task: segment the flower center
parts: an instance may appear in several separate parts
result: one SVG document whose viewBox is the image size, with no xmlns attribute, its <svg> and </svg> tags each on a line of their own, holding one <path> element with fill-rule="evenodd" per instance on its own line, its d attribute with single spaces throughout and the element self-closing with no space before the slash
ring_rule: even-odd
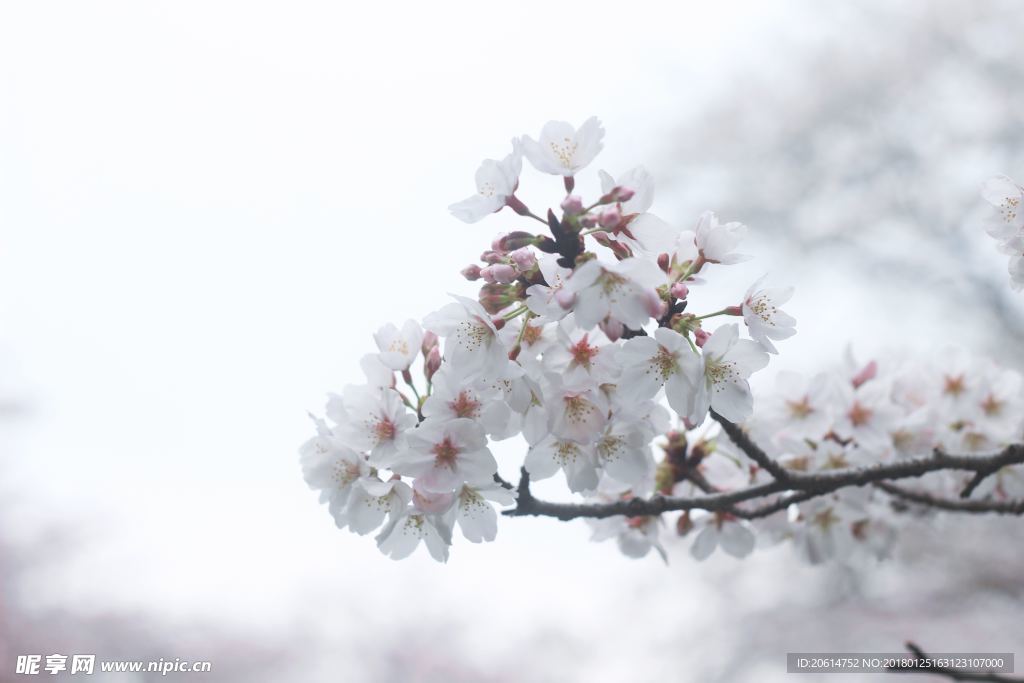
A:
<svg viewBox="0 0 1024 683">
<path fill-rule="evenodd" d="M 563 468 L 575 462 L 580 454 L 580 449 L 576 444 L 570 441 L 559 441 L 555 451 L 555 458 Z"/>
<path fill-rule="evenodd" d="M 798 419 L 804 419 L 811 415 L 814 411 L 814 408 L 810 405 L 808 396 L 804 396 L 800 401 L 787 401 L 787 406 L 792 417 Z"/>
<path fill-rule="evenodd" d="M 734 362 L 712 359 L 708 359 L 706 363 L 706 377 L 715 385 L 723 384 L 727 382 L 739 380 L 741 378 Z"/>
<path fill-rule="evenodd" d="M 588 345 L 588 336 L 586 333 L 581 340 L 569 349 L 572 357 L 573 364 L 580 366 L 589 371 L 591 368 L 592 359 L 599 353 L 598 347 Z"/>
<path fill-rule="evenodd" d="M 558 159 L 559 163 L 567 169 L 572 169 L 572 162 L 578 146 L 571 137 L 564 137 L 561 144 L 553 140 L 549 142 L 549 146 L 553 155 Z"/>
<path fill-rule="evenodd" d="M 473 418 L 477 417 L 479 413 L 480 403 L 476 400 L 466 391 L 462 391 L 455 400 L 449 402 L 449 407 L 457 417 L 464 418 Z"/>
<path fill-rule="evenodd" d="M 965 382 L 963 374 L 953 377 L 945 376 L 944 380 L 944 393 L 956 397 L 960 396 L 965 390 Z"/>
<path fill-rule="evenodd" d="M 651 361 L 651 365 L 660 377 L 662 382 L 666 381 L 679 370 L 677 354 L 663 346 L 659 346 L 658 352 Z"/>
<path fill-rule="evenodd" d="M 982 409 L 987 416 L 994 417 L 1000 415 L 1003 409 L 1004 403 L 996 398 L 990 393 L 981 404 Z"/>
<path fill-rule="evenodd" d="M 851 423 L 855 427 L 865 426 L 870 420 L 873 414 L 871 409 L 861 405 L 859 402 L 855 402 L 848 412 L 848 417 Z"/>
<path fill-rule="evenodd" d="M 596 408 L 585 398 L 578 396 L 567 396 L 565 399 L 566 413 L 568 420 L 572 422 L 579 423 L 585 422 L 589 416 L 596 412 Z"/>
<path fill-rule="evenodd" d="M 492 335 L 491 329 L 481 320 L 475 316 L 473 318 L 460 322 L 457 327 L 456 332 L 456 339 L 458 344 L 468 351 L 475 351 L 486 345 Z"/>
<path fill-rule="evenodd" d="M 777 307 L 773 305 L 767 297 L 763 296 L 753 296 L 747 300 L 748 307 L 756 316 L 760 318 L 763 323 L 774 326 L 773 316 L 777 311 Z"/>
<path fill-rule="evenodd" d="M 397 431 L 395 425 L 389 418 L 379 416 L 372 426 L 373 436 L 378 444 L 389 441 L 394 440 Z"/>
<path fill-rule="evenodd" d="M 459 448 L 452 443 L 450 437 L 446 437 L 439 443 L 435 444 L 432 450 L 435 456 L 435 467 L 447 467 L 454 470 L 457 457 L 460 452 Z"/>
</svg>

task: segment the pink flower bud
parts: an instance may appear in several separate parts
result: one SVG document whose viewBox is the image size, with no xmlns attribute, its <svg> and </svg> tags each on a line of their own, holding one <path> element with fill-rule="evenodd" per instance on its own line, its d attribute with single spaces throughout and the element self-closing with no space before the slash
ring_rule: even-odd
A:
<svg viewBox="0 0 1024 683">
<path fill-rule="evenodd" d="M 430 350 L 426 358 L 424 371 L 427 379 L 431 380 L 434 374 L 440 369 L 442 361 L 440 347 L 435 344 Z"/>
<path fill-rule="evenodd" d="M 876 377 L 878 368 L 876 361 L 872 360 L 852 378 L 852 385 L 856 388 Z"/>
<path fill-rule="evenodd" d="M 635 192 L 633 189 L 622 186 L 616 186 L 609 192 L 601 197 L 599 201 L 602 204 L 609 204 L 629 201 L 634 196 Z"/>
<path fill-rule="evenodd" d="M 523 231 L 514 231 L 510 233 L 499 235 L 491 245 L 494 250 L 504 254 L 533 244 L 537 242 L 537 236 L 531 233 Z"/>
<path fill-rule="evenodd" d="M 615 201 L 622 202 L 627 202 L 633 198 L 636 192 L 631 188 L 621 186 L 613 189 L 612 194 L 615 194 Z"/>
<path fill-rule="evenodd" d="M 711 335 L 702 329 L 698 327 L 694 332 L 695 342 L 698 347 L 703 347 L 706 342 L 710 337 Z"/>
<path fill-rule="evenodd" d="M 612 229 L 618 227 L 622 219 L 622 213 L 618 206 L 614 206 L 606 209 L 599 214 L 598 222 L 603 228 Z"/>
<path fill-rule="evenodd" d="M 536 264 L 536 258 L 532 250 L 528 247 L 522 247 L 510 253 L 509 256 L 521 273 L 531 270 Z"/>
<path fill-rule="evenodd" d="M 491 283 L 496 283 L 507 284 L 512 282 L 518 277 L 518 273 L 515 268 L 511 265 L 503 263 L 499 263 L 485 267 L 481 271 L 481 275 L 486 282 Z"/>
<path fill-rule="evenodd" d="M 687 298 L 688 294 L 688 287 L 681 282 L 676 282 L 678 283 L 673 284 L 669 292 L 677 299 L 683 300 Z"/>
<path fill-rule="evenodd" d="M 668 273 L 670 268 L 670 259 L 669 254 L 665 253 L 660 253 L 657 258 L 657 265 L 663 272 Z"/>
<path fill-rule="evenodd" d="M 579 196 L 573 195 L 569 195 L 562 201 L 560 205 L 563 211 L 568 215 L 578 215 L 583 213 L 584 208 L 582 200 Z"/>
<path fill-rule="evenodd" d="M 426 358 L 431 350 L 438 346 L 439 340 L 438 336 L 433 332 L 428 330 L 424 332 L 421 345 L 421 351 Z"/>
<path fill-rule="evenodd" d="M 555 294 L 555 300 L 563 309 L 567 310 L 571 309 L 575 301 L 575 294 L 561 287 Z"/>
<path fill-rule="evenodd" d="M 478 280 L 481 276 L 481 268 L 476 264 L 470 264 L 460 271 L 460 272 L 467 280 L 472 281 Z"/>
<path fill-rule="evenodd" d="M 614 342 L 621 338 L 624 331 L 624 325 L 619 321 L 607 318 L 598 324 L 600 328 L 609 339 L 610 341 Z"/>
<path fill-rule="evenodd" d="M 489 250 L 482 253 L 480 259 L 482 261 L 489 264 L 499 263 L 504 260 L 504 255 L 498 252 L 491 250 Z"/>
</svg>

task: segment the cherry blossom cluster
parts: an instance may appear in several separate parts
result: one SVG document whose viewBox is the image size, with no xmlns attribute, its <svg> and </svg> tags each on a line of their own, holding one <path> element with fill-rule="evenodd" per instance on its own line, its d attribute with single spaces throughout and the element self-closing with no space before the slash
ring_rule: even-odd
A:
<svg viewBox="0 0 1024 683">
<path fill-rule="evenodd" d="M 509 217 L 510 231 L 498 234 L 478 262 L 464 268 L 462 276 L 481 285 L 476 298 L 458 296 L 422 321 L 383 326 L 374 337 L 378 350 L 361 361 L 366 381 L 329 398 L 325 419 L 316 419 L 316 435 L 301 448 L 305 479 L 320 495 L 338 526 L 362 535 L 375 532 L 379 550 L 396 559 L 410 555 L 422 541 L 433 558 L 446 561 L 456 525 L 469 542 L 492 541 L 497 531 L 496 505 L 513 505 L 517 490 L 500 477 L 490 443 L 518 436 L 525 440 L 525 457 L 501 465 L 510 472 L 523 468 L 533 480 L 562 475 L 571 493 L 621 499 L 653 490 L 659 471 L 654 440 L 700 427 L 711 411 L 737 423 L 751 418 L 753 403 L 747 378 L 767 365 L 776 342 L 795 334 L 795 320 L 780 309 L 792 294 L 791 289 L 764 288 L 760 280 L 725 309 L 697 313 L 691 305 L 716 269 L 748 259 L 737 252 L 747 228 L 706 211 L 691 228 L 680 229 L 651 213 L 655 188 L 650 174 L 640 166 L 615 177 L 600 170 L 600 195 L 588 198 L 575 193 L 577 174 L 591 164 L 602 148 L 604 131 L 595 117 L 576 128 L 565 122 L 548 122 L 537 139 L 526 136 L 513 140 L 510 152 L 500 160 L 485 160 L 475 174 L 476 193 L 449 208 L 454 216 L 471 224 L 498 212 Z M 541 174 L 561 176 L 558 207 L 535 212 L 519 196 L 523 157 Z M 616 536 L 631 555 L 657 545 L 645 518 L 619 518 L 598 533 Z M 626 525 L 626 538 L 614 525 Z"/>
<path fill-rule="evenodd" d="M 1024 188 L 1006 176 L 995 176 L 987 181 L 982 187 L 982 196 L 994 208 L 985 223 L 985 230 L 999 242 L 999 251 L 1010 256 L 1008 268 L 1012 288 L 1016 291 L 1024 290 L 1024 212 L 1021 205 L 1024 200 Z"/>
<path fill-rule="evenodd" d="M 787 372 L 778 373 L 776 392 L 759 398 L 758 411 L 746 425 L 750 438 L 788 472 L 813 473 L 837 471 L 939 453 L 990 455 L 1024 438 L 1024 384 L 1020 374 L 957 349 L 946 349 L 930 361 L 893 357 L 858 367 L 850 359 L 843 367 L 811 377 Z M 737 558 L 750 554 L 758 541 L 765 546 L 791 540 L 799 556 L 812 564 L 856 555 L 886 557 L 910 516 L 893 514 L 893 497 L 872 487 L 850 487 L 787 506 L 765 517 L 747 520 L 726 512 L 687 511 L 677 518 L 676 533 L 694 539 L 689 550 L 699 560 L 719 549 Z M 663 447 L 667 456 L 658 467 L 660 492 L 667 495 L 744 489 L 769 480 L 771 474 L 754 464 L 724 435 L 709 439 L 699 438 L 687 449 L 686 434 L 670 434 Z M 653 547 L 663 554 L 657 535 L 664 524 L 654 517 L 615 517 L 595 522 L 597 539 L 616 537 L 625 553 L 643 556 Z M 1024 467 L 1004 466 L 980 480 L 973 494 L 977 497 L 1012 501 L 1024 497 Z M 915 479 L 912 490 L 954 500 L 969 485 L 972 475 L 946 470 Z"/>
</svg>

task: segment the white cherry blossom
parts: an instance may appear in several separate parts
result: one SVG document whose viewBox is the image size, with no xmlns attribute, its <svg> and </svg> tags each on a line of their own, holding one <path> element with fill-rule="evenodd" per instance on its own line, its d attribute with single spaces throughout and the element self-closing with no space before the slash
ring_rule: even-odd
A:
<svg viewBox="0 0 1024 683">
<path fill-rule="evenodd" d="M 569 490 L 573 492 L 589 491 L 596 489 L 599 479 L 597 458 L 592 447 L 573 440 L 550 435 L 529 449 L 523 465 L 533 479 L 540 480 L 553 476 L 560 470 L 564 472 Z"/>
<path fill-rule="evenodd" d="M 746 235 L 747 227 L 743 224 L 738 222 L 720 223 L 715 213 L 707 210 L 700 217 L 694 233 L 694 243 L 699 253 L 707 262 L 726 265 L 733 264 L 749 260 L 750 256 L 735 253 L 735 250 Z"/>
<path fill-rule="evenodd" d="M 507 350 L 499 339 L 496 327 L 487 313 L 478 302 L 461 296 L 451 295 L 456 301 L 427 316 L 424 322 L 426 328 L 444 338 L 444 359 L 449 362 L 456 363 L 469 370 L 482 371 L 507 364 Z"/>
<path fill-rule="evenodd" d="M 407 436 L 407 447 L 397 458 L 392 470 L 399 474 L 415 477 L 426 491 L 437 492 L 448 492 L 456 490 L 464 483 L 490 477 L 497 471 L 497 464 L 487 445 L 487 439 L 482 426 L 467 418 L 436 422 L 427 420 Z"/>
<path fill-rule="evenodd" d="M 320 491 L 320 503 L 326 503 L 339 528 L 346 526 L 349 500 L 353 487 L 361 478 L 370 476 L 371 469 L 365 457 L 340 442 L 324 421 L 314 418 L 318 434 L 306 442 L 300 450 L 300 459 L 305 479 L 310 488 Z"/>
<path fill-rule="evenodd" d="M 538 257 L 538 265 L 546 285 L 540 284 L 531 285 L 527 290 L 527 297 L 526 304 L 533 313 L 547 320 L 560 320 L 568 313 L 568 309 L 560 304 L 557 297 L 563 290 L 572 271 L 557 265 L 557 257 L 545 254 Z"/>
<path fill-rule="evenodd" d="M 422 414 L 432 422 L 437 422 L 465 418 L 477 421 L 488 434 L 502 433 L 511 416 L 511 411 L 499 390 L 467 375 L 456 363 L 445 363 L 433 378 L 432 393 L 425 401 L 422 407 Z"/>
<path fill-rule="evenodd" d="M 374 337 L 380 353 L 379 358 L 383 365 L 392 370 L 399 371 L 407 370 L 420 352 L 423 333 L 418 322 L 411 320 L 407 320 L 400 331 L 394 324 L 389 323 L 380 328 Z"/>
<path fill-rule="evenodd" d="M 726 553 L 736 558 L 742 559 L 753 551 L 756 539 L 748 524 L 740 520 L 730 519 L 724 514 L 711 514 L 703 518 L 700 531 L 697 535 L 690 549 L 691 554 L 695 559 L 702 561 L 708 558 L 719 547 Z"/>
<path fill-rule="evenodd" d="M 777 350 L 770 340 L 781 340 L 794 336 L 796 319 L 778 308 L 791 299 L 794 291 L 792 287 L 764 289 L 759 288 L 765 278 L 761 277 L 749 288 L 741 306 L 742 315 L 751 337 L 770 353 L 776 354 Z"/>
<path fill-rule="evenodd" d="M 328 406 L 328 414 L 337 416 L 339 437 L 347 444 L 358 451 L 368 452 L 372 463 L 386 465 L 401 446 L 404 433 L 415 425 L 416 417 L 407 409 L 398 393 L 391 389 L 376 391 L 366 386 L 352 386 L 346 388 L 343 399 L 334 398 Z"/>
<path fill-rule="evenodd" d="M 577 324 L 584 329 L 589 329 L 609 317 L 633 329 L 641 327 L 659 310 L 660 300 L 655 289 L 666 282 L 665 274 L 652 262 L 638 258 L 628 258 L 613 264 L 604 264 L 597 260 L 589 261 L 576 269 L 569 281 L 567 288 L 575 297 L 574 309 Z"/>
<path fill-rule="evenodd" d="M 514 193 L 518 184 L 522 163 L 522 149 L 518 140 L 513 140 L 513 151 L 501 160 L 486 159 L 482 162 L 475 175 L 476 193 L 468 198 L 450 206 L 449 210 L 454 216 L 467 223 L 474 223 L 503 208 Z"/>
<path fill-rule="evenodd" d="M 455 510 L 455 519 L 467 541 L 475 543 L 494 541 L 497 533 L 497 514 L 490 501 L 506 506 L 514 504 L 516 497 L 515 491 L 506 489 L 492 481 L 484 484 L 466 484 L 457 492 Z"/>
<path fill-rule="evenodd" d="M 668 328 L 657 328 L 652 336 L 639 336 L 625 342 L 618 356 L 622 369 L 622 374 L 617 387 L 625 396 L 640 400 L 652 398 L 663 385 L 672 410 L 687 416 L 691 408 L 693 388 L 690 379 L 697 373 L 701 360 L 682 335 Z"/>
<path fill-rule="evenodd" d="M 577 131 L 571 124 L 561 121 L 551 121 L 544 125 L 538 140 L 534 140 L 528 136 L 523 137 L 522 142 L 524 155 L 536 169 L 544 173 L 570 177 L 589 164 L 601 150 L 604 131 L 597 117 L 591 117 L 584 122 Z"/>
<path fill-rule="evenodd" d="M 404 559 L 413 553 L 422 540 L 432 558 L 440 562 L 446 562 L 449 556 L 450 531 L 440 527 L 440 518 L 417 511 L 413 508 L 407 508 L 403 513 L 394 517 L 376 538 L 378 548 L 386 555 L 395 560 Z M 447 532 L 448 539 L 444 538 Z"/>
<path fill-rule="evenodd" d="M 695 425 L 702 423 L 710 407 L 732 422 L 742 422 L 751 416 L 753 405 L 748 379 L 752 373 L 765 367 L 769 362 L 768 354 L 755 342 L 738 338 L 738 325 L 730 324 L 719 328 L 711 335 L 702 348 L 701 361 L 685 374 L 692 388 L 688 402 L 688 419 Z"/>
</svg>

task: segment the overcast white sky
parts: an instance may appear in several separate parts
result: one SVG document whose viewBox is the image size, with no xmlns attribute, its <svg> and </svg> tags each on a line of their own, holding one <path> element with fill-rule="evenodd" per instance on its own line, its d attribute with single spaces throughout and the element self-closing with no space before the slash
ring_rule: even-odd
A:
<svg viewBox="0 0 1024 683">
<path fill-rule="evenodd" d="M 400 604 L 419 619 L 490 602 L 495 583 L 502 587 L 502 618 L 525 633 L 543 617 L 593 637 L 637 638 L 626 629 L 602 631 L 605 615 L 635 616 L 639 603 L 617 588 L 661 581 L 665 571 L 656 560 L 629 562 L 610 545 L 589 544 L 584 525 L 513 519 L 500 525 L 499 542 L 482 547 L 458 541 L 446 568 L 421 555 L 399 564 L 382 558 L 371 540 L 338 532 L 301 480 L 295 449 L 311 432 L 305 410 L 320 411 L 325 393 L 359 380 L 358 358 L 373 347 L 371 334 L 381 323 L 421 317 L 444 303 L 446 290 L 471 291 L 456 273 L 510 224 L 507 218 L 468 227 L 447 216 L 445 206 L 469 193 L 479 159 L 504 154 L 512 135 L 536 132 L 549 117 L 577 121 L 596 114 L 607 124 L 606 151 L 595 166 L 618 172 L 638 163 L 666 165 L 677 116 L 722 87 L 733 65 L 769 56 L 776 41 L 799 30 L 797 3 L 409 3 L 37 2 L 0 6 L 0 339 L 5 397 L 26 401 L 31 411 L 0 438 L 5 495 L 12 496 L 24 534 L 46 522 L 73 521 L 82 534 L 71 571 L 37 577 L 41 603 L 139 606 L 181 616 L 207 614 L 252 625 L 304 610 L 331 610 L 343 630 L 354 622 L 347 615 L 375 613 L 382 629 Z M 679 557 L 671 620 L 685 621 L 703 607 L 687 596 L 684 576 L 701 571 Z M 744 286 L 767 268 L 755 262 L 735 276 Z M 523 195 L 542 197 L 534 188 L 551 181 L 528 174 Z M 519 453 L 501 449 L 507 472 Z"/>
</svg>

